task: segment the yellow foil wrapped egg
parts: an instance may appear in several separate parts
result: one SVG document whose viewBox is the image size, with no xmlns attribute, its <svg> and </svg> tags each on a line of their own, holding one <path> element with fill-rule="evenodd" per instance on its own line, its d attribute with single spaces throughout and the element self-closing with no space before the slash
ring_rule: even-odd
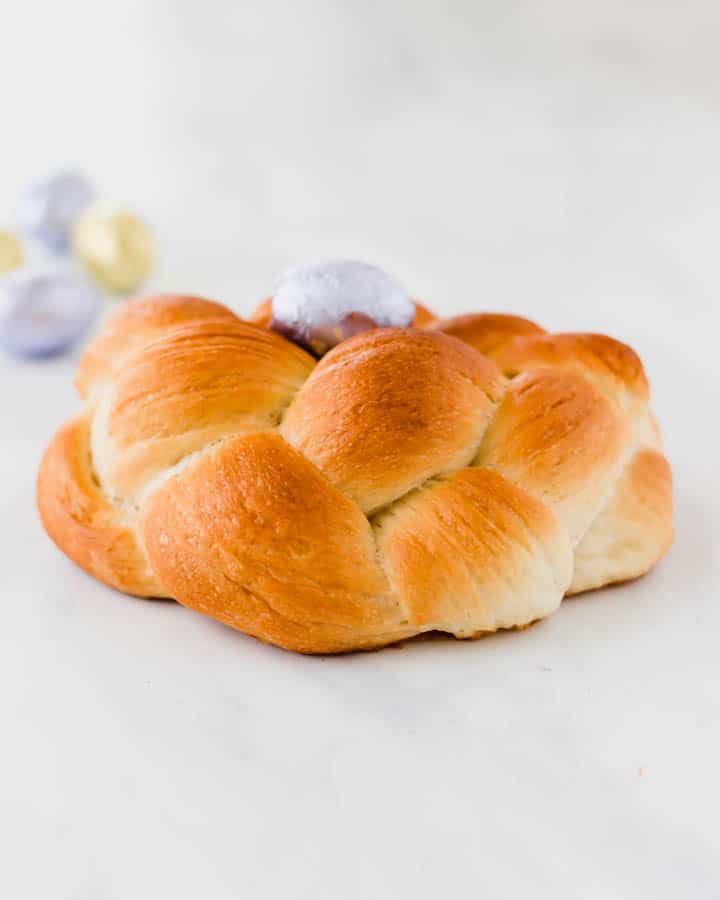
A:
<svg viewBox="0 0 720 900">
<path fill-rule="evenodd" d="M 0 273 L 8 271 L 22 265 L 24 258 L 20 243 L 14 235 L 8 232 L 0 231 Z"/>
<path fill-rule="evenodd" d="M 151 270 L 154 258 L 154 249 L 152 236 L 146 225 L 134 215 L 126 212 L 105 213 L 91 210 L 81 216 L 74 227 L 72 245 L 74 254 L 86 267 L 91 275 L 101 288 L 118 293 L 130 292 L 138 287 Z"/>
</svg>

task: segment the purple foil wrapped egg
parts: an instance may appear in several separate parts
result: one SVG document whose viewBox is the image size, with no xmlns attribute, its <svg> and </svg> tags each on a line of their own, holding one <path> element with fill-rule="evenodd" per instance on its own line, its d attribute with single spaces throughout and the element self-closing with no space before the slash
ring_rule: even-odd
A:
<svg viewBox="0 0 720 900">
<path fill-rule="evenodd" d="M 404 289 L 382 270 L 366 263 L 348 260 L 336 260 L 294 269 L 286 273 L 279 281 L 273 294 L 271 328 L 319 356 L 340 342 L 362 331 L 377 327 L 407 327 L 412 323 L 415 312 L 414 304 Z"/>
<path fill-rule="evenodd" d="M 71 272 L 35 272 L 22 269 L 7 275 L 0 281 L 0 347 L 11 354 L 26 357 L 41 357 L 63 353 L 84 336 L 97 314 L 100 306 L 100 296 L 87 281 Z"/>
<path fill-rule="evenodd" d="M 69 250 L 73 225 L 81 214 L 90 206 L 94 199 L 95 193 L 89 181 L 81 175 L 70 172 L 58 174 L 30 186 L 21 199 L 18 211 L 18 222 L 22 229 L 54 253 L 64 253 Z"/>
</svg>

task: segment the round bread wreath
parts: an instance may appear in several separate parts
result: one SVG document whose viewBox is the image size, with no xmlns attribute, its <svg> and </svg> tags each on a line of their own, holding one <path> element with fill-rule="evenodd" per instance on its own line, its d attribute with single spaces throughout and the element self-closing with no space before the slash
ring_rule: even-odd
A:
<svg viewBox="0 0 720 900">
<path fill-rule="evenodd" d="M 413 327 L 371 329 L 341 343 L 319 360 L 270 329 L 268 301 L 246 322 L 218 304 L 194 297 L 162 296 L 129 302 L 108 323 L 81 358 L 76 383 L 86 409 L 57 432 L 44 457 L 38 479 L 38 505 L 47 533 L 73 561 L 103 582 L 131 595 L 169 597 L 265 641 L 301 652 L 333 652 L 376 647 L 434 629 L 465 638 L 503 628 L 523 627 L 554 612 L 565 596 L 641 575 L 659 559 L 672 541 L 671 475 L 648 404 L 648 386 L 641 363 L 630 347 L 600 334 L 549 334 L 528 319 L 483 313 L 439 321 L 418 305 Z"/>
</svg>

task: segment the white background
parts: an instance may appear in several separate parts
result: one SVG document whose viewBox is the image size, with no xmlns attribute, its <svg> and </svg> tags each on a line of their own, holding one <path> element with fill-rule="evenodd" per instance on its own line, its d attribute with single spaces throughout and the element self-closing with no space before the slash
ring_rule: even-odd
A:
<svg viewBox="0 0 720 900">
<path fill-rule="evenodd" d="M 0 34 L 0 225 L 9 225 L 21 183 L 69 162 L 89 172 L 110 204 L 129 205 L 152 223 L 162 251 L 150 288 L 206 294 L 248 312 L 286 265 L 347 255 L 381 264 L 441 313 L 475 309 L 518 311 L 553 329 L 605 330 L 634 344 L 645 360 L 676 478 L 677 542 L 667 559 L 643 581 L 567 602 L 553 619 L 527 631 L 464 644 L 447 639 L 413 641 L 401 649 L 339 658 L 304 658 L 267 647 L 170 603 L 131 600 L 102 587 L 72 567 L 44 537 L 34 512 L 33 483 L 40 452 L 55 427 L 77 407 L 70 383 L 74 359 L 31 364 L 0 360 L 0 589 L 4 619 L 0 635 L 0 896 L 5 900 L 125 900 L 129 898 L 575 898 L 717 898 L 720 894 L 718 807 L 720 633 L 718 296 L 720 285 L 720 6 L 711 0 L 680 3 L 553 0 L 545 2 L 267 2 L 126 0 L 120 3 L 4 1 Z"/>
</svg>

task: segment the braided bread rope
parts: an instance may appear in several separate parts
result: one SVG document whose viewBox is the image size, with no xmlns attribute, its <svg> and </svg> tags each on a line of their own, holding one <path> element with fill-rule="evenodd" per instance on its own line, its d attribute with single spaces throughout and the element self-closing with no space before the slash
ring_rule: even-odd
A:
<svg viewBox="0 0 720 900">
<path fill-rule="evenodd" d="M 513 316 L 480 314 L 439 321 L 419 305 L 414 329 L 374 329 L 340 344 L 319 361 L 267 328 L 268 302 L 246 323 L 218 304 L 192 297 L 166 296 L 131 302 L 110 320 L 80 361 L 76 384 L 86 409 L 57 432 L 43 459 L 38 480 L 38 504 L 46 532 L 75 563 L 108 585 L 133 595 L 168 597 L 264 640 L 300 652 L 332 652 L 380 646 L 433 629 L 465 638 L 503 628 L 523 627 L 554 612 L 566 595 L 641 575 L 659 559 L 672 541 L 671 475 L 648 404 L 648 386 L 640 361 L 630 348 L 604 335 L 548 334 L 532 322 Z"/>
</svg>

